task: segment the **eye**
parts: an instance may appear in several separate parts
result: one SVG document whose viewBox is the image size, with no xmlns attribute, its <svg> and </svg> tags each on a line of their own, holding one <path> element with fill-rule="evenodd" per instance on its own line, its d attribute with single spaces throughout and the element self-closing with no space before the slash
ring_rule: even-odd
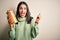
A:
<svg viewBox="0 0 60 40">
<path fill-rule="evenodd" d="M 21 10 L 22 8 L 23 7 L 18 8 Z"/>
<path fill-rule="evenodd" d="M 27 8 L 24 8 L 24 10 L 27 10 Z"/>
</svg>

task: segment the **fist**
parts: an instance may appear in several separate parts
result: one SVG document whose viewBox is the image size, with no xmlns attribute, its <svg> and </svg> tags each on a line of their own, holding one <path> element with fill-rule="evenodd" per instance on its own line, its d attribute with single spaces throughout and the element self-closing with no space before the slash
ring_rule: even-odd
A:
<svg viewBox="0 0 60 40">
<path fill-rule="evenodd" d="M 41 17 L 40 14 L 40 12 L 36 19 L 35 23 L 38 24 Z"/>
</svg>

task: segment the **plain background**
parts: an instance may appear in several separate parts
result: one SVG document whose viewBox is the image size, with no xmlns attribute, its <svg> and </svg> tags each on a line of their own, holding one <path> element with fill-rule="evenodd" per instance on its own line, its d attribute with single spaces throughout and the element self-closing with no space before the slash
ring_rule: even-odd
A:
<svg viewBox="0 0 60 40">
<path fill-rule="evenodd" d="M 31 16 L 33 16 L 35 20 L 37 16 L 40 12 L 41 16 L 41 19 L 38 26 L 39 28 L 39 35 L 33 40 L 60 40 L 60 0 L 23 0 L 24 1 L 28 4 L 31 14 Z M 7 20 L 6 16 L 7 18 L 6 11 L 9 9 L 13 9 L 16 14 L 16 9 L 19 2 L 22 1 L 22 0 L 0 0 L 0 40 L 8 40 L 8 32 L 9 26 Z"/>
</svg>

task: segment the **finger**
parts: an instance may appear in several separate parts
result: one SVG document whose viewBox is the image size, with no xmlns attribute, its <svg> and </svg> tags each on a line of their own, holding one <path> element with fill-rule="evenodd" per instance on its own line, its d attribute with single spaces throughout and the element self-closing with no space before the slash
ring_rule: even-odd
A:
<svg viewBox="0 0 60 40">
<path fill-rule="evenodd" d="M 39 15 L 39 19 L 40 21 L 40 17 Z"/>
<path fill-rule="evenodd" d="M 34 22 L 38 24 L 40 22 L 37 20 Z"/>
<path fill-rule="evenodd" d="M 38 18 L 39 16 L 39 20 L 41 18 L 41 14 L 39 12 Z"/>
<path fill-rule="evenodd" d="M 39 16 L 36 18 L 40 20 L 40 16 Z"/>
<path fill-rule="evenodd" d="M 37 15 L 40 16 L 40 13 Z"/>
<path fill-rule="evenodd" d="M 40 16 L 40 12 L 37 17 L 38 19 Z"/>
<path fill-rule="evenodd" d="M 39 21 L 39 19 L 36 19 L 36 21 Z"/>
</svg>

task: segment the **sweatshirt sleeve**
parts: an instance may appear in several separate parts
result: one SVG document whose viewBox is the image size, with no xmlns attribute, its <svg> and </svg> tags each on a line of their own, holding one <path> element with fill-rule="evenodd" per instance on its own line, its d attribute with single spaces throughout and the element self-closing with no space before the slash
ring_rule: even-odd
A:
<svg viewBox="0 0 60 40">
<path fill-rule="evenodd" d="M 34 38 L 38 35 L 39 31 L 38 24 L 37 25 L 34 21 L 34 19 L 32 19 L 31 24 L 31 37 Z"/>
<path fill-rule="evenodd" d="M 14 28 L 10 29 L 9 30 L 8 32 L 9 36 L 9 40 L 14 40 L 15 38 L 15 25 L 14 23 L 12 27 Z"/>
</svg>

